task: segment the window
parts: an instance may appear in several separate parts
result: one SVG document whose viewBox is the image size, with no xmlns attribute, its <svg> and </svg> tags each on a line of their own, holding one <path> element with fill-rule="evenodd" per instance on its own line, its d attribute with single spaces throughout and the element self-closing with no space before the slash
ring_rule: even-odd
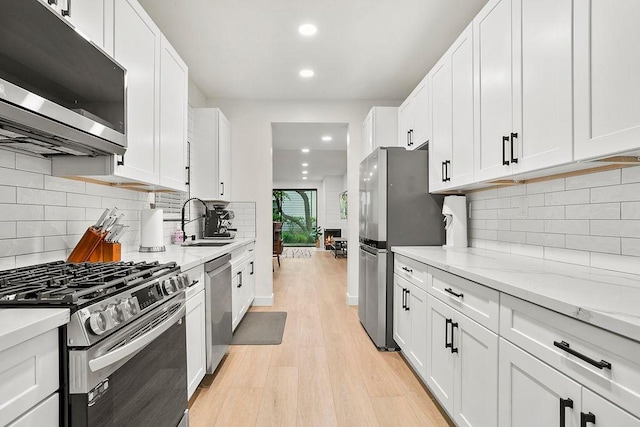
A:
<svg viewBox="0 0 640 427">
<path fill-rule="evenodd" d="M 317 238 L 316 227 L 318 226 L 317 221 L 317 189 L 273 189 L 273 222 L 283 222 L 283 233 L 282 231 L 283 242 L 285 246 L 314 246 Z"/>
</svg>

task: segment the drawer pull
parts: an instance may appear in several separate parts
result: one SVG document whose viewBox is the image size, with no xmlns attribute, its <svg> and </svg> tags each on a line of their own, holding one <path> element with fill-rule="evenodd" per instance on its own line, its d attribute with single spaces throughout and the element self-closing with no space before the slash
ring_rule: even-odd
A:
<svg viewBox="0 0 640 427">
<path fill-rule="evenodd" d="M 403 288 L 402 293 L 403 291 L 402 302 L 402 307 L 405 311 L 406 309 L 406 295 L 407 289 Z"/>
<path fill-rule="evenodd" d="M 402 269 L 403 270 L 409 273 L 412 273 L 413 271 L 413 270 L 405 266 L 403 266 Z"/>
<path fill-rule="evenodd" d="M 564 341 L 558 342 L 554 340 L 554 345 L 564 351 L 575 356 L 584 361 L 600 369 L 605 369 L 603 368 L 611 369 L 611 364 L 603 360 L 597 361 L 570 348 L 570 344 Z"/>
<path fill-rule="evenodd" d="M 445 348 L 450 348 L 451 353 L 458 353 L 458 349 L 453 347 L 453 338 L 454 340 L 453 333 L 453 328 L 458 328 L 458 323 L 456 322 L 454 323 L 452 319 L 446 319 L 445 326 Z M 449 343 L 449 325 L 451 325 L 451 340 Z"/>
<path fill-rule="evenodd" d="M 454 296 L 459 298 L 463 298 L 464 297 L 463 293 L 457 293 L 452 290 L 452 288 L 445 288 L 444 290 L 450 294 Z"/>
<path fill-rule="evenodd" d="M 410 311 L 409 300 L 410 302 L 410 290 L 408 289 L 406 289 L 406 311 Z"/>
<path fill-rule="evenodd" d="M 581 411 L 580 422 L 580 426 L 583 427 L 587 427 L 587 424 L 590 423 L 595 424 L 596 422 L 596 418 L 594 414 L 590 412 L 586 414 L 582 412 Z"/>
<path fill-rule="evenodd" d="M 566 408 L 573 408 L 573 403 L 572 399 L 568 398 L 566 399 L 560 398 L 560 421 L 559 426 L 561 427 L 565 427 L 566 425 L 566 416 L 565 412 Z"/>
</svg>

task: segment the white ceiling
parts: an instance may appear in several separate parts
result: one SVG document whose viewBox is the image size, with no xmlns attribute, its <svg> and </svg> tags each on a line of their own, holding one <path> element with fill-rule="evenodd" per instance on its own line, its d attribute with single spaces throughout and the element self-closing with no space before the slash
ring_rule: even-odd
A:
<svg viewBox="0 0 640 427">
<path fill-rule="evenodd" d="M 139 0 L 143 6 L 187 63 L 191 78 L 207 98 L 264 99 L 341 99 L 403 100 L 488 0 L 234 0 Z M 319 29 L 314 37 L 306 38 L 298 34 L 297 27 L 306 22 L 314 23 Z M 297 75 L 301 68 L 313 68 L 315 77 L 305 80 Z"/>
<path fill-rule="evenodd" d="M 307 170 L 308 181 L 321 181 L 325 176 L 336 175 L 344 175 L 347 171 L 347 143 L 348 125 L 344 123 L 272 123 L 273 158 L 273 182 L 302 182 L 302 171 Z M 322 136 L 330 136 L 334 139 L 329 142 L 322 141 Z M 301 148 L 310 148 L 310 153 L 302 153 Z M 309 167 L 302 167 L 302 163 L 308 163 Z"/>
</svg>

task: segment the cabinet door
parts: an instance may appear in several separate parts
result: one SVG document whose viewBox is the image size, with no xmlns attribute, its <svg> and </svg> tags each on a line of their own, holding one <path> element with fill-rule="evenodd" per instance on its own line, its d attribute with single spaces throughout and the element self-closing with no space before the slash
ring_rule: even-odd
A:
<svg viewBox="0 0 640 427">
<path fill-rule="evenodd" d="M 218 179 L 219 191 L 219 200 L 231 201 L 231 133 L 230 124 L 226 117 L 220 111 L 219 116 L 219 124 L 218 129 L 219 133 L 218 138 L 218 143 L 219 161 L 218 165 L 219 175 Z"/>
<path fill-rule="evenodd" d="M 59 426 L 59 411 L 60 407 L 59 398 L 59 394 L 55 393 L 45 400 L 11 423 L 6 427 L 54 427 Z"/>
<path fill-rule="evenodd" d="M 439 301 L 431 295 L 427 295 L 427 363 L 426 370 L 427 376 L 426 381 L 429 388 L 449 414 L 453 414 L 454 370 L 454 354 L 446 344 L 451 342 L 451 322 L 454 316 L 454 310 L 448 306 Z"/>
<path fill-rule="evenodd" d="M 454 419 L 459 426 L 496 426 L 498 414 L 498 336 L 462 314 L 457 314 L 455 320 L 458 325 L 454 330 L 453 343 L 458 350 L 454 378 L 454 388 L 455 392 L 454 403 Z"/>
<path fill-rule="evenodd" d="M 451 69 L 450 55 L 445 54 L 430 72 L 432 92 L 433 113 L 432 114 L 432 139 L 430 145 L 430 162 L 431 166 L 430 175 L 430 191 L 438 190 L 446 187 L 448 174 L 447 169 L 451 160 L 452 116 Z"/>
<path fill-rule="evenodd" d="M 399 346 L 408 357 L 410 350 L 411 320 L 410 314 L 406 309 L 406 293 L 408 282 L 394 274 L 394 310 L 393 308 L 394 318 L 393 328 L 394 334 L 394 339 Z"/>
<path fill-rule="evenodd" d="M 65 14 L 66 17 L 74 27 L 90 39 L 93 43 L 105 50 L 105 9 L 107 0 L 84 0 L 80 1 L 66 0 L 59 0 L 61 11 L 66 11 Z"/>
<path fill-rule="evenodd" d="M 127 150 L 123 157 L 123 165 L 116 165 L 116 175 L 147 183 L 159 183 L 159 155 L 157 118 L 159 103 L 156 98 L 159 91 L 159 71 L 160 33 L 158 29 L 141 7 L 135 0 L 114 0 L 114 57 L 127 71 Z"/>
<path fill-rule="evenodd" d="M 599 157 L 640 148 L 640 92 L 640 50 L 638 46 L 640 39 L 640 27 L 637 23 L 640 12 L 640 3 L 636 0 L 582 0 L 574 3 L 574 35 L 575 45 L 574 56 L 575 142 L 575 154 L 576 160 Z"/>
<path fill-rule="evenodd" d="M 206 346 L 205 323 L 205 293 L 204 290 L 187 300 L 186 305 L 186 337 L 187 359 L 187 367 L 188 399 L 192 396 L 197 387 L 204 376 L 206 371 Z"/>
<path fill-rule="evenodd" d="M 408 148 L 406 149 L 411 149 L 410 140 L 410 132 L 413 128 L 413 118 L 414 116 L 412 100 L 408 99 L 398 108 L 398 146 Z"/>
<path fill-rule="evenodd" d="M 361 159 L 366 158 L 373 150 L 373 123 L 372 119 L 373 113 L 373 108 L 366 117 L 363 123 L 362 128 Z"/>
<path fill-rule="evenodd" d="M 471 183 L 473 179 L 474 122 L 473 73 L 473 29 L 471 23 L 452 46 L 448 54 L 450 58 L 451 80 L 451 132 L 450 153 L 448 169 L 448 187 L 455 187 Z"/>
<path fill-rule="evenodd" d="M 248 292 L 248 298 L 247 300 L 248 306 L 251 306 L 255 298 L 256 286 L 255 263 L 255 256 L 251 255 L 248 264 L 248 289 L 247 294 Z M 253 252 L 253 250 L 250 251 Z"/>
<path fill-rule="evenodd" d="M 564 375 L 500 337 L 499 347 L 499 427 L 516 427 L 563 426 L 560 417 L 564 417 L 564 427 L 579 427 L 581 400 L 581 386 Z M 565 403 L 561 411 L 562 402 L 568 402 L 567 398 L 571 400 L 572 404 Z"/>
<path fill-rule="evenodd" d="M 429 81 L 429 77 L 425 77 L 415 90 L 412 103 L 413 103 L 413 114 L 414 118 L 413 123 L 413 145 L 409 148 L 414 149 L 430 141 L 431 135 L 430 92 Z"/>
<path fill-rule="evenodd" d="M 180 191 L 186 191 L 185 154 L 185 148 L 187 137 L 188 109 L 188 70 L 186 65 L 164 36 L 162 36 L 160 64 L 160 185 Z"/>
<path fill-rule="evenodd" d="M 239 314 L 242 306 L 240 284 L 242 271 L 237 271 L 232 276 L 232 329 L 235 330 L 239 322 L 240 318 Z"/>
<path fill-rule="evenodd" d="M 421 378 L 426 379 L 427 337 L 427 293 L 421 289 L 409 283 L 408 289 L 407 302 L 407 312 L 410 316 L 410 335 L 409 357 L 415 369 Z"/>
<path fill-rule="evenodd" d="M 586 388 L 582 387 L 582 412 L 586 414 L 590 413 L 595 415 L 595 422 L 586 424 L 587 426 L 608 427 L 640 427 L 640 420 Z"/>
<path fill-rule="evenodd" d="M 473 27 L 475 78 L 474 92 L 475 114 L 474 126 L 475 132 L 475 144 L 474 161 L 476 166 L 474 171 L 476 180 L 481 181 L 502 177 L 510 173 L 510 166 L 503 165 L 509 158 L 510 154 L 508 139 L 513 127 L 513 103 L 512 0 L 490 0 L 473 20 Z"/>
<path fill-rule="evenodd" d="M 220 197 L 219 193 L 220 187 L 218 183 L 218 174 L 219 154 L 218 149 L 219 121 L 218 117 L 220 112 L 217 108 L 195 108 L 193 111 L 194 120 L 193 127 L 193 139 L 191 143 L 191 196 L 199 197 L 204 200 L 218 200 Z"/>
<path fill-rule="evenodd" d="M 512 132 L 514 152 L 512 156 L 518 162 L 512 166 L 517 173 L 535 170 L 571 162 L 573 158 L 572 92 L 572 0 L 513 0 L 514 16 L 513 24 L 514 68 L 514 124 Z M 637 16 L 640 16 L 640 8 L 637 8 Z M 635 111 L 640 115 L 640 106 Z M 607 111 L 608 118 L 612 111 Z M 640 125 L 640 118 L 635 121 Z"/>
</svg>

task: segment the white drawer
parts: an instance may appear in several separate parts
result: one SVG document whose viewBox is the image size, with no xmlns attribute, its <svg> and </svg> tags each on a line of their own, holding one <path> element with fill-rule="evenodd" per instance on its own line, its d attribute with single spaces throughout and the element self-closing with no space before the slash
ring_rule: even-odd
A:
<svg viewBox="0 0 640 427">
<path fill-rule="evenodd" d="M 500 295 L 498 291 L 430 266 L 428 271 L 430 275 L 428 283 L 428 292 L 434 296 L 492 331 L 497 333 L 499 328 L 499 301 Z"/>
<path fill-rule="evenodd" d="M 185 293 L 185 297 L 187 300 L 199 292 L 204 289 L 204 263 L 183 272 L 189 276 L 190 285 L 187 289 Z"/>
<path fill-rule="evenodd" d="M 59 386 L 59 369 L 58 330 L 54 329 L 8 349 L 0 352 L 0 425 L 6 425 L 20 416 L 57 390 Z"/>
<path fill-rule="evenodd" d="M 500 335 L 549 364 L 573 379 L 637 416 L 640 416 L 640 343 L 620 336 L 583 322 L 505 294 L 501 298 Z M 559 347 L 553 343 L 563 346 L 563 342 L 568 344 L 570 350 L 592 359 L 592 363 Z M 594 365 L 601 362 L 610 364 L 610 368 L 606 367 L 600 369 Z"/>
<path fill-rule="evenodd" d="M 398 254 L 394 254 L 394 273 L 414 284 L 425 291 L 426 289 L 427 266 L 426 265 L 414 260 Z"/>
<path fill-rule="evenodd" d="M 8 427 L 55 427 L 59 425 L 59 397 L 57 392 L 9 425 Z"/>
</svg>

